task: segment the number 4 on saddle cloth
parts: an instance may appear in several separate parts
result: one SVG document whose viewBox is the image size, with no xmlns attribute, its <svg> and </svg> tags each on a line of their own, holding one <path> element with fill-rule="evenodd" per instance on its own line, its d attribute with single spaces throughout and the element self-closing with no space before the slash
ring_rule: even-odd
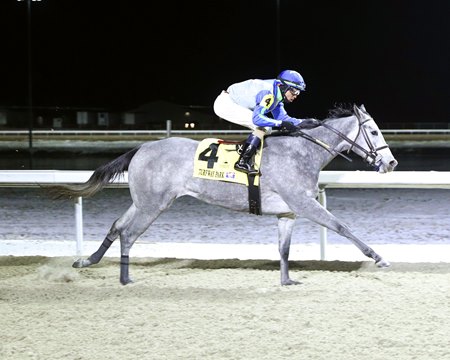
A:
<svg viewBox="0 0 450 360">
<path fill-rule="evenodd" d="M 238 160 L 244 144 L 244 142 L 229 142 L 215 138 L 206 138 L 200 142 L 197 148 L 194 159 L 194 172 L 192 176 L 210 180 L 230 182 L 241 184 L 248 187 L 249 201 L 249 212 L 258 215 L 262 215 L 261 208 L 259 181 L 260 175 L 249 175 L 243 172 L 234 169 L 234 165 Z M 261 161 L 263 145 L 263 140 L 254 158 L 255 166 L 259 170 Z"/>
</svg>

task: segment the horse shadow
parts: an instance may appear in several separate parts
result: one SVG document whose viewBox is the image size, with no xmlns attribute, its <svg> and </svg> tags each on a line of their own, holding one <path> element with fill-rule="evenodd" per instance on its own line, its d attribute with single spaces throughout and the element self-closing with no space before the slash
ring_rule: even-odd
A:
<svg viewBox="0 0 450 360">
<path fill-rule="evenodd" d="M 135 266 L 156 267 L 174 268 L 181 269 L 201 269 L 205 270 L 222 269 L 247 269 L 275 271 L 279 270 L 279 261 L 269 260 L 251 260 L 229 259 L 219 259 L 209 260 L 189 259 L 167 258 L 161 258 L 147 259 L 144 258 L 140 259 L 135 259 Z M 333 261 L 306 260 L 304 261 L 290 261 L 290 268 L 297 270 L 310 271 L 330 271 L 347 272 L 356 271 L 364 268 L 373 263 L 360 261 L 361 262 Z"/>
</svg>

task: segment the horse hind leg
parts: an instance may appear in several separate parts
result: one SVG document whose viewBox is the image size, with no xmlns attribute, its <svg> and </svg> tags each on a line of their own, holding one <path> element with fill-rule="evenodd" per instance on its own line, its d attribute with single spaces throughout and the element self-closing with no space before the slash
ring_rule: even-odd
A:
<svg viewBox="0 0 450 360">
<path fill-rule="evenodd" d="M 119 232 L 115 226 L 116 222 L 112 226 L 110 230 L 100 246 L 96 252 L 95 252 L 86 259 L 81 259 L 81 258 L 77 260 L 73 263 L 72 267 L 77 268 L 82 268 L 87 267 L 91 265 L 96 264 L 101 260 L 106 252 L 117 238 L 119 236 Z"/>
<path fill-rule="evenodd" d="M 120 232 L 121 256 L 120 265 L 120 280 L 121 284 L 125 285 L 133 282 L 129 275 L 129 257 L 130 251 L 134 243 L 140 235 L 142 235 L 156 219 L 162 211 L 158 210 L 155 210 L 151 212 L 143 211 L 135 208 L 133 216 L 122 229 Z"/>
<path fill-rule="evenodd" d="M 98 250 L 91 255 L 86 259 L 78 259 L 73 263 L 72 267 L 77 268 L 82 268 L 90 266 L 98 263 L 102 259 L 106 252 L 117 238 L 119 237 L 120 233 L 120 228 L 125 227 L 128 222 L 132 219 L 135 209 L 133 205 L 118 219 L 114 222 L 109 231 L 107 235 L 98 249 Z"/>
</svg>

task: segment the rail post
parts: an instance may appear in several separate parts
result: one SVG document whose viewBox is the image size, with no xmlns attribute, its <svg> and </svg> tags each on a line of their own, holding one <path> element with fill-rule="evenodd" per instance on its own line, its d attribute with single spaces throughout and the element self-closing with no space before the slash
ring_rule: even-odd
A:
<svg viewBox="0 0 450 360">
<path fill-rule="evenodd" d="M 323 226 L 320 226 L 320 260 L 326 260 L 326 255 L 327 235 L 327 228 Z M 327 200 L 326 196 L 325 187 L 320 187 L 319 190 L 319 194 L 318 196 L 320 204 L 325 208 L 327 207 Z"/>
<path fill-rule="evenodd" d="M 82 203 L 82 197 L 76 197 L 75 202 L 75 216 L 76 238 L 76 252 L 77 256 L 81 256 L 83 253 L 83 224 Z"/>
<path fill-rule="evenodd" d="M 166 120 L 166 133 L 167 131 L 166 136 L 167 138 L 171 137 L 172 125 L 172 124 L 171 120 Z"/>
</svg>

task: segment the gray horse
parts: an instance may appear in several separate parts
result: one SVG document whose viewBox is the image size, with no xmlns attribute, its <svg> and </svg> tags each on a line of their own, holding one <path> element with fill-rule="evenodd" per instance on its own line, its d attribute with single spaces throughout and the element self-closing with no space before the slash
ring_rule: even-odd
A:
<svg viewBox="0 0 450 360">
<path fill-rule="evenodd" d="M 270 136 L 266 138 L 261 167 L 261 207 L 263 215 L 276 215 L 278 219 L 278 235 L 280 259 L 281 285 L 299 284 L 289 277 L 288 259 L 293 228 L 297 217 L 304 217 L 347 238 L 380 267 L 391 265 L 352 233 L 348 227 L 317 202 L 319 172 L 341 152 L 352 151 L 361 157 L 381 173 L 391 172 L 398 165 L 376 123 L 363 107 L 354 106 L 350 109 L 336 108 L 330 112 L 331 116 L 322 122 L 322 126 L 281 136 Z M 51 190 L 59 197 L 92 196 L 127 170 L 130 191 L 133 203 L 123 215 L 115 221 L 99 249 L 86 259 L 79 259 L 72 266 L 77 268 L 86 267 L 99 262 L 115 239 L 120 236 L 121 251 L 120 282 L 125 285 L 133 281 L 129 278 L 129 252 L 136 239 L 179 197 L 188 195 L 214 205 L 242 212 L 248 211 L 248 195 L 246 186 L 233 183 L 207 180 L 193 177 L 193 158 L 199 143 L 191 139 L 181 138 L 169 138 L 145 143 L 97 169 L 85 184 L 52 186 Z"/>
</svg>

